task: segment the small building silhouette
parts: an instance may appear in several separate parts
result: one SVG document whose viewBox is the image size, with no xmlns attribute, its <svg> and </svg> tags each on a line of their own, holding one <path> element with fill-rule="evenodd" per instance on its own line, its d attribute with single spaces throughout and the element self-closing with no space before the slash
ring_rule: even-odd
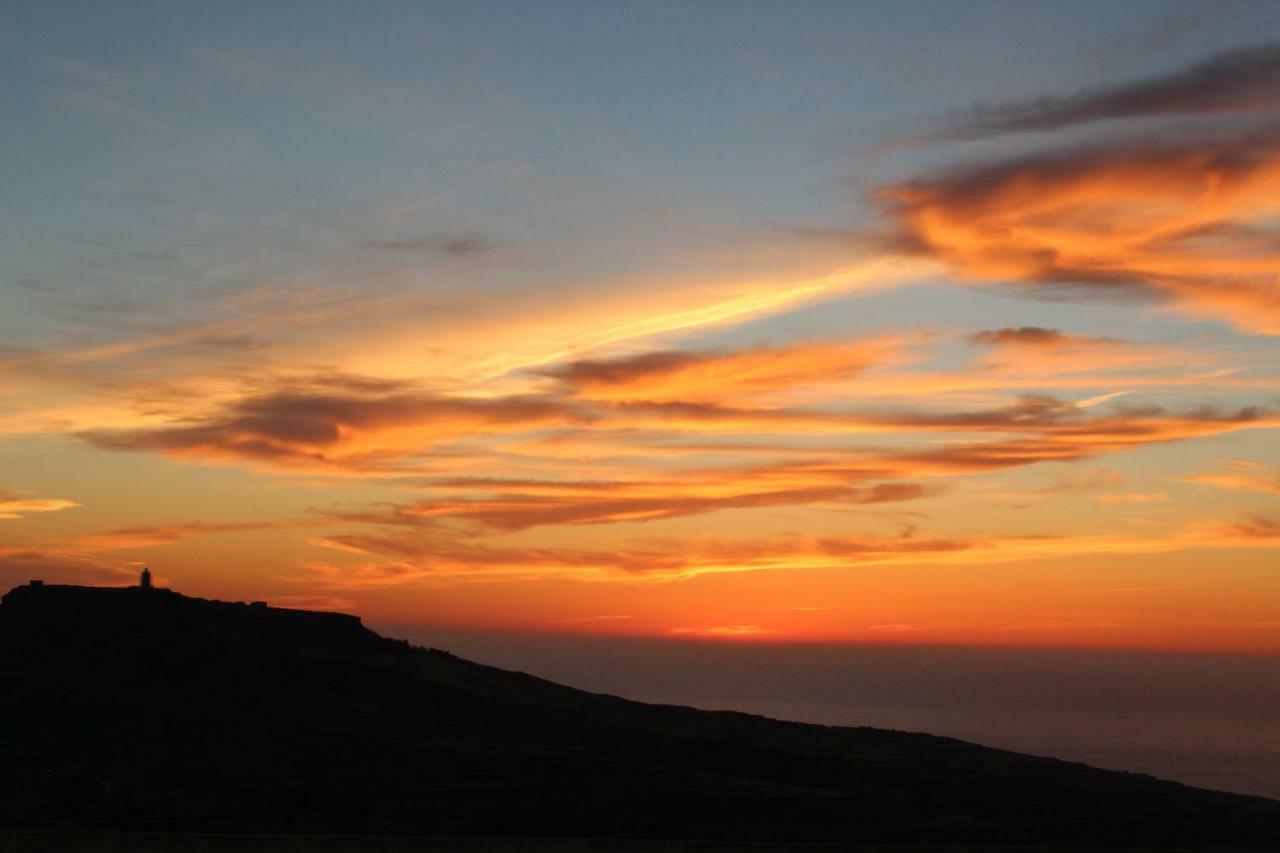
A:
<svg viewBox="0 0 1280 853">
<path fill-rule="evenodd" d="M 139 586 L 143 589 L 152 589 L 152 576 L 149 570 L 149 568 L 144 566 L 140 576 L 140 582 Z"/>
</svg>

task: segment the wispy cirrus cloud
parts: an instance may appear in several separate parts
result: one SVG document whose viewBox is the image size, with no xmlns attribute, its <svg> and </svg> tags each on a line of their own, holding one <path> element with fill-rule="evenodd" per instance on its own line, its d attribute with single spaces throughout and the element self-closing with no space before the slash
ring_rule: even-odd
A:
<svg viewBox="0 0 1280 853">
<path fill-rule="evenodd" d="M 49 61 L 48 65 L 59 78 L 52 90 L 52 96 L 60 103 L 148 131 L 170 131 L 169 125 L 138 105 L 135 92 L 124 74 L 117 70 L 77 59 L 57 58 Z"/>
</svg>

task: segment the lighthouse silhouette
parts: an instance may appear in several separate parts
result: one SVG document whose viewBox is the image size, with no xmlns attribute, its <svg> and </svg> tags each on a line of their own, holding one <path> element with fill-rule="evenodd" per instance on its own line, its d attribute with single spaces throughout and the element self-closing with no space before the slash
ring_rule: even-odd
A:
<svg viewBox="0 0 1280 853">
<path fill-rule="evenodd" d="M 149 568 L 144 566 L 140 576 L 140 588 L 145 589 L 152 589 L 152 576 Z"/>
</svg>

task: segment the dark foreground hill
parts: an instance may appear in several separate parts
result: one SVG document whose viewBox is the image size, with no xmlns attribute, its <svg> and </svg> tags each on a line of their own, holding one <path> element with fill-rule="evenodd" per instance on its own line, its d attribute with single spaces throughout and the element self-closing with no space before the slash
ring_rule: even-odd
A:
<svg viewBox="0 0 1280 853">
<path fill-rule="evenodd" d="M 49 829 L 683 839 L 1208 848 L 1280 849 L 1280 802 L 1209 791 L 921 734 L 796 724 L 739 714 L 650 705 L 584 692 L 377 636 L 352 617 L 207 601 L 160 590 L 29 586 L 10 591 L 0 606 L 0 828 Z"/>
</svg>

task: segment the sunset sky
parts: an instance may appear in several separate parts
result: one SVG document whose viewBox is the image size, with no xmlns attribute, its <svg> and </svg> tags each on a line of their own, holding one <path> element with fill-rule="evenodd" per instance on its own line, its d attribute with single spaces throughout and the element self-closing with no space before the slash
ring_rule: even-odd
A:
<svg viewBox="0 0 1280 853">
<path fill-rule="evenodd" d="M 193 595 L 356 612 L 372 625 L 718 640 L 1141 648 L 1280 653 L 1280 4 L 1259 2 L 943 3 L 6 3 L 0 53 L 0 582 L 131 583 L 146 563 L 162 584 Z"/>
</svg>

